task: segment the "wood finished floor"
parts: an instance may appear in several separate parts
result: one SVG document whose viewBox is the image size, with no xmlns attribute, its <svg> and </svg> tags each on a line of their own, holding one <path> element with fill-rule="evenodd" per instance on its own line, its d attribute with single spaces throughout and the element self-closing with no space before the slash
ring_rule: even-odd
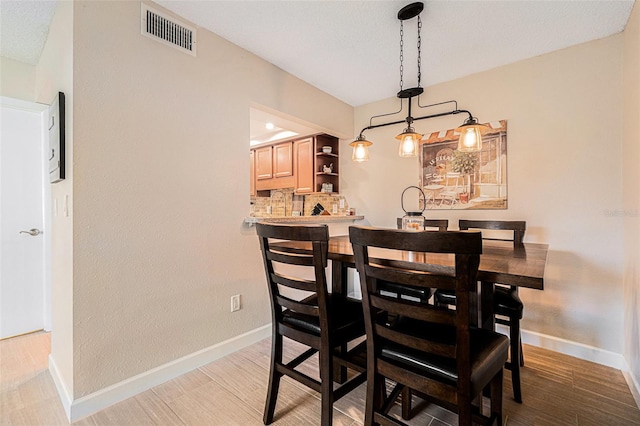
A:
<svg viewBox="0 0 640 426">
<path fill-rule="evenodd" d="M 73 424 L 98 426 L 177 425 L 262 425 L 262 415 L 267 385 L 270 342 L 265 340 L 110 407 Z M 620 371 L 543 349 L 524 345 L 526 366 L 522 369 L 523 405 L 513 402 L 510 373 L 506 371 L 504 386 L 504 413 L 506 426 L 540 425 L 570 425 L 589 426 L 640 425 L 640 412 Z M 50 340 L 48 333 L 35 333 L 0 341 L 0 425 L 68 425 L 47 366 Z M 320 425 L 320 403 L 318 394 L 285 377 L 280 389 L 274 425 Z M 362 424 L 366 383 L 334 405 L 334 425 L 355 426 Z M 435 406 L 427 406 L 411 421 L 412 425 L 444 426 L 456 424 L 457 416 Z M 309 372 L 314 371 L 315 366 L 313 362 L 304 367 Z"/>
</svg>

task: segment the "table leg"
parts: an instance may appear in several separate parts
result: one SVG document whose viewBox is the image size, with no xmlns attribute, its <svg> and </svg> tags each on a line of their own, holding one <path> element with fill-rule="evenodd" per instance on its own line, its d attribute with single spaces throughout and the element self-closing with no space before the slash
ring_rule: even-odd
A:
<svg viewBox="0 0 640 426">
<path fill-rule="evenodd" d="M 493 308 L 494 300 L 493 301 L 494 293 L 494 284 L 490 282 L 481 281 L 481 296 L 480 311 L 481 318 L 480 327 L 489 330 L 494 330 L 495 326 L 495 320 Z"/>
<path fill-rule="evenodd" d="M 335 260 L 332 260 L 332 279 L 331 283 L 332 293 L 340 294 L 346 296 L 347 292 L 347 276 L 348 266 L 343 262 Z"/>
<path fill-rule="evenodd" d="M 332 260 L 332 268 L 331 283 L 332 293 L 342 295 L 346 297 L 347 293 L 347 273 L 348 267 L 345 263 L 336 260 Z M 334 370 L 334 381 L 338 383 L 344 383 L 347 379 L 347 367 L 342 366 Z M 342 353 L 347 353 L 347 345 L 345 344 L 338 349 Z"/>
</svg>

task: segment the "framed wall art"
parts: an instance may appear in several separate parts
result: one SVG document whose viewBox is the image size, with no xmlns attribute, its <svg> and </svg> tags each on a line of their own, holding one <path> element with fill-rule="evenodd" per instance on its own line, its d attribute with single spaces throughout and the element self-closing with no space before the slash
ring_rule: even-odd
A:
<svg viewBox="0 0 640 426">
<path fill-rule="evenodd" d="M 420 183 L 425 193 L 427 209 L 507 209 L 507 124 L 506 119 L 494 122 L 485 123 L 486 129 L 483 134 L 482 150 L 478 152 L 462 152 L 457 150 L 458 141 L 460 134 L 453 129 L 432 133 L 421 140 L 420 153 Z"/>
</svg>

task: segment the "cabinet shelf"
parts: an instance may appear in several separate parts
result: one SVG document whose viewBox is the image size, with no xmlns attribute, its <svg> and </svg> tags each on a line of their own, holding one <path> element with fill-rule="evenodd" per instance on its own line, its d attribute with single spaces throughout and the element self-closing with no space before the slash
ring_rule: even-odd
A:
<svg viewBox="0 0 640 426">
<path fill-rule="evenodd" d="M 333 176 L 339 176 L 338 173 L 330 173 L 320 172 L 316 172 L 316 175 L 320 175 Z"/>
<path fill-rule="evenodd" d="M 316 152 L 315 154 L 316 156 L 320 156 L 331 157 L 338 158 L 339 156 L 338 154 L 332 153 Z"/>
</svg>

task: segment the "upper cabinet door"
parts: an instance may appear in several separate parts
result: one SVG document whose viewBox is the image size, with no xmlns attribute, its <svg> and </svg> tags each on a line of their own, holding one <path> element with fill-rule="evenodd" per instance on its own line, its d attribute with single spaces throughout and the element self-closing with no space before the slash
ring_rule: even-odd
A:
<svg viewBox="0 0 640 426">
<path fill-rule="evenodd" d="M 308 138 L 294 142 L 295 162 L 295 184 L 294 191 L 297 193 L 312 193 L 314 186 L 314 145 L 313 138 Z"/>
<path fill-rule="evenodd" d="M 260 148 L 255 150 L 255 171 L 257 180 L 271 179 L 273 176 L 273 162 L 272 149 L 271 145 L 266 147 Z"/>
<path fill-rule="evenodd" d="M 274 177 L 278 178 L 281 177 L 293 176 L 293 142 L 288 142 L 286 143 L 278 144 L 273 147 L 274 171 L 273 169 Z"/>
</svg>

